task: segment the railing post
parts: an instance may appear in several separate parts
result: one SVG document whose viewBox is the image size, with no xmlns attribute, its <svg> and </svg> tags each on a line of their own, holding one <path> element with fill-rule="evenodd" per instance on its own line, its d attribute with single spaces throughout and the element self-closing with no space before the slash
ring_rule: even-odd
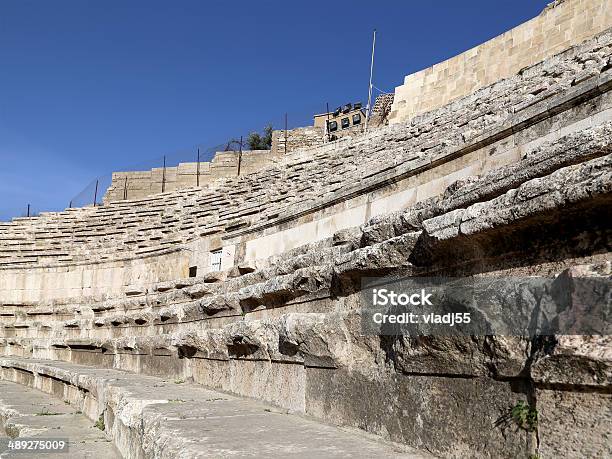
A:
<svg viewBox="0 0 612 459">
<path fill-rule="evenodd" d="M 127 175 L 126 175 L 124 183 L 124 200 L 127 200 L 127 182 L 128 180 Z"/>
<path fill-rule="evenodd" d="M 93 207 L 96 207 L 97 196 L 99 180 L 98 179 L 96 180 L 95 191 L 94 196 Z"/>
<path fill-rule="evenodd" d="M 330 139 L 330 135 L 329 126 L 330 121 L 329 104 L 330 103 L 326 102 L 326 119 L 327 117 L 326 124 L 326 130 L 325 128 L 327 140 L 329 143 Z"/>
<path fill-rule="evenodd" d="M 197 171 L 196 175 L 197 179 L 196 184 L 199 188 L 200 182 L 199 178 L 200 174 L 200 149 L 198 146 L 197 153 Z"/>
<path fill-rule="evenodd" d="M 288 132 L 287 113 L 285 113 L 285 114 L 285 154 L 287 153 L 288 135 L 287 130 Z"/>
<path fill-rule="evenodd" d="M 243 137 L 242 135 L 240 139 L 239 150 L 238 161 L 237 176 L 240 176 L 241 169 L 242 155 L 242 147 Z"/>
<path fill-rule="evenodd" d="M 162 181 L 162 194 L 165 190 L 165 181 L 166 163 L 166 157 L 164 154 L 163 160 L 163 164 Z"/>
<path fill-rule="evenodd" d="M 27 207 L 27 217 L 30 217 L 30 204 L 28 204 Z"/>
</svg>

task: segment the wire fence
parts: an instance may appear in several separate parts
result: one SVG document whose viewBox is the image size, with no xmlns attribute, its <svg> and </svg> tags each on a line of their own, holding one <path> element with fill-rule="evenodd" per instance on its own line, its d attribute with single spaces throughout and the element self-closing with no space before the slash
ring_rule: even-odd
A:
<svg viewBox="0 0 612 459">
<path fill-rule="evenodd" d="M 232 148 L 236 148 L 239 153 L 241 147 L 232 139 L 227 142 L 210 147 L 200 143 L 192 147 L 156 157 L 124 167 L 118 167 L 115 171 L 104 174 L 93 179 L 76 195 L 69 201 L 68 208 L 77 207 L 96 206 L 104 203 L 107 193 L 112 185 L 124 185 L 121 194 L 121 199 L 131 199 L 130 191 L 134 178 L 129 176 L 128 172 L 136 172 L 151 173 L 151 171 L 158 171 L 160 176 L 159 189 L 150 192 L 164 192 L 169 179 L 168 174 L 169 170 L 182 164 L 196 164 L 196 175 L 193 186 L 199 185 L 199 166 L 212 160 L 217 152 L 228 151 Z M 119 178 L 124 179 L 119 183 Z"/>
<path fill-rule="evenodd" d="M 271 132 L 265 130 L 268 125 L 275 133 L 281 144 L 276 146 L 278 154 L 287 153 L 291 130 L 298 128 L 318 128 L 323 124 L 321 142 L 334 141 L 343 131 L 346 123 L 363 131 L 363 126 L 353 126 L 361 119 L 365 120 L 368 116 L 363 105 L 354 101 L 348 104 L 333 104 L 325 103 L 314 105 L 306 109 L 284 113 L 274 119 L 238 136 L 228 137 L 223 142 L 214 144 L 204 143 L 129 165 L 118 165 L 115 170 L 91 179 L 87 185 L 66 203 L 52 206 L 56 209 L 98 206 L 110 201 L 136 199 L 152 194 L 161 193 L 188 186 L 202 186 L 206 184 L 211 164 L 219 153 L 232 153 L 235 166 L 232 175 L 241 175 L 242 153 L 255 150 L 261 154 L 261 150 L 269 150 L 274 147 Z M 22 212 L 13 212 L 9 215 L 3 214 L 4 220 L 14 217 L 34 217 L 47 210 L 34 203 L 25 203 Z M 221 155 L 227 160 L 228 155 Z M 334 131 L 330 133 L 330 125 Z M 337 122 L 329 121 L 336 118 Z"/>
</svg>

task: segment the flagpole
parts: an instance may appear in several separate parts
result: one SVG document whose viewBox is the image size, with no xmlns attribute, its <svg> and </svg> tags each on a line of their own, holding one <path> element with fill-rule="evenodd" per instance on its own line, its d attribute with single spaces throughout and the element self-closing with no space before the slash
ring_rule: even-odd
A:
<svg viewBox="0 0 612 459">
<path fill-rule="evenodd" d="M 370 76 L 369 83 L 368 96 L 368 100 L 366 108 L 366 115 L 365 132 L 367 132 L 370 114 L 371 107 L 372 87 L 373 70 L 374 60 L 375 49 L 376 37 L 376 28 L 373 32 L 373 37 L 371 57 Z"/>
</svg>

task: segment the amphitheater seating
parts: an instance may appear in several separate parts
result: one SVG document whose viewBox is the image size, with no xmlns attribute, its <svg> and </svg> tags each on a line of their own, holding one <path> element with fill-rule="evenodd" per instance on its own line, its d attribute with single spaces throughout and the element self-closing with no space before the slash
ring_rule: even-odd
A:
<svg viewBox="0 0 612 459">
<path fill-rule="evenodd" d="M 606 33 L 544 62 L 524 70 L 520 74 L 492 85 L 456 102 L 413 119 L 409 124 L 384 128 L 365 136 L 289 155 L 283 163 L 243 177 L 220 180 L 208 188 L 181 190 L 132 201 L 115 202 L 108 205 L 47 213 L 31 218 L 20 218 L 0 225 L 0 266 L 38 266 L 76 262 L 90 262 L 135 257 L 162 252 L 205 235 L 233 231 L 276 220 L 286 214 L 317 207 L 383 179 L 386 173 L 419 169 L 447 157 L 478 148 L 480 140 L 502 135 L 505 130 L 535 122 L 548 112 L 547 102 L 557 98 L 570 101 L 581 84 L 595 90 L 610 83 L 609 71 L 599 76 L 600 71 L 609 67 L 611 35 Z"/>
<path fill-rule="evenodd" d="M 293 217 L 359 196 L 435 166 L 515 135 L 524 137 L 518 161 L 491 165 L 476 176 L 462 177 L 437 192 L 368 219 L 364 224 L 330 232 L 329 237 L 299 245 L 251 264 L 193 277 L 130 285 L 118 292 L 0 304 L 0 379 L 45 391 L 36 403 L 50 403 L 49 397 L 68 401 L 64 411 L 81 423 L 104 421 L 105 431 L 123 457 L 212 457 L 256 454 L 314 457 L 429 457 L 425 450 L 444 457 L 527 457 L 537 451 L 544 457 L 605 457 L 612 454 L 609 438 L 610 412 L 600 408 L 609 404 L 612 332 L 606 324 L 598 336 L 381 336 L 364 334 L 361 325 L 363 278 L 371 276 L 551 276 L 562 280 L 585 274 L 595 277 L 611 277 L 608 213 L 612 202 L 612 35 L 612 31 L 404 125 L 383 128 L 363 136 L 287 155 L 283 163 L 242 177 L 225 179 L 200 189 L 191 188 L 134 200 L 19 219 L 0 226 L 0 268 L 7 270 L 130 259 L 171 251 L 212 235 L 234 236 L 247 229 L 278 228 Z M 507 413 L 516 402 L 535 404 L 542 412 L 537 432 L 515 427 Z M 299 413 L 333 425 L 367 430 L 388 443 L 305 419 Z M 24 412 L 8 422 L 35 423 Z M 524 314 L 521 301 L 509 305 L 512 313 Z M 0 416 L 7 412 L 8 403 L 0 394 Z M 399 450 L 393 441 L 411 446 Z"/>
<path fill-rule="evenodd" d="M 555 195 L 555 207 L 577 205 L 582 201 L 595 202 L 600 195 L 605 200 L 612 184 L 612 120 L 600 126 L 570 135 L 558 144 L 544 144 L 519 163 L 492 171 L 477 180 L 462 184 L 444 195 L 417 204 L 402 212 L 374 219 L 360 228 L 340 231 L 330 238 L 302 246 L 278 256 L 271 257 L 263 268 L 237 277 L 234 270 L 197 277 L 157 283 L 150 288 L 127 290 L 123 296 L 110 298 L 100 297 L 71 299 L 26 305 L 6 305 L 2 308 L 4 345 L 21 342 L 20 349 L 28 349 L 37 357 L 46 357 L 46 352 L 57 343 L 60 348 L 86 346 L 118 350 L 117 346 L 127 340 L 131 351 L 136 349 L 141 338 L 151 344 L 149 338 L 154 337 L 162 347 L 178 347 L 170 338 L 184 329 L 175 325 L 193 322 L 197 330 L 211 328 L 205 323 L 223 324 L 216 319 L 226 316 L 238 317 L 242 314 L 274 307 L 275 302 L 285 303 L 329 291 L 332 287 L 332 277 L 350 277 L 354 272 L 383 274 L 404 267 L 414 271 L 414 266 L 401 256 L 406 244 L 423 230 L 437 243 L 493 229 L 497 226 L 508 226 L 542 212 L 530 195 L 522 197 L 522 191 L 538 187 L 537 199 L 543 202 Z M 586 197 L 579 189 L 590 189 L 590 194 Z M 374 249 L 381 260 L 370 257 Z M 457 221 L 458 212 L 463 212 L 464 218 Z M 509 221 L 507 216 L 510 209 L 514 217 Z M 498 222 L 494 218 L 498 214 L 504 218 Z"/>
<path fill-rule="evenodd" d="M 155 284 L 149 289 L 129 291 L 119 298 L 93 298 L 3 307 L 3 324 L 0 354 L 12 356 L 0 360 L 4 379 L 15 380 L 33 379 L 28 385 L 45 389 L 45 375 L 64 382 L 60 394 L 68 394 L 73 406 L 84 411 L 93 421 L 103 414 L 106 421 L 116 419 L 115 399 L 126 400 L 112 389 L 117 383 L 137 406 L 139 398 L 149 401 L 149 385 L 155 385 L 153 413 L 162 413 L 143 417 L 145 423 L 174 418 L 176 409 L 200 412 L 223 420 L 230 400 L 230 412 L 261 412 L 256 424 L 266 432 L 283 432 L 299 452 L 306 440 L 302 433 L 294 438 L 290 432 L 302 431 L 331 436 L 333 451 L 321 450 L 321 457 L 330 457 L 335 450 L 341 456 L 354 446 L 368 454 L 383 451 L 389 446 L 371 444 L 316 425 L 303 425 L 299 418 L 283 418 L 281 427 L 277 425 L 278 410 L 183 384 L 184 379 L 264 400 L 289 409 L 297 402 L 273 384 L 266 393 L 252 393 L 250 383 L 226 368 L 226 377 L 215 376 L 214 366 L 198 373 L 195 362 L 279 362 L 333 369 L 350 365 L 344 348 L 363 346 L 345 334 L 355 324 L 355 311 L 347 305 L 322 314 L 299 305 L 320 298 L 342 295 L 355 288 L 354 280 L 362 275 L 383 275 L 387 273 L 423 274 L 439 267 L 435 254 L 415 260 L 410 254 L 417 251 L 433 254 L 448 240 L 460 246 L 461 238 L 495 234 L 513 228 L 537 227 L 542 219 L 549 222 L 556 209 L 585 205 L 605 208 L 612 187 L 612 122 L 570 135 L 557 143 L 547 143 L 530 153 L 520 163 L 495 170 L 478 179 L 455 185 L 443 195 L 417 204 L 401 212 L 374 219 L 362 227 L 338 232 L 331 238 L 303 246 L 269 259 L 265 268 L 238 276 L 231 271 Z M 148 444 L 146 437 L 132 440 L 151 454 L 157 448 L 166 448 L 160 457 L 169 457 L 177 444 L 192 444 L 198 449 L 235 447 L 222 432 L 214 430 L 199 443 L 179 419 L 151 425 L 161 438 Z M 166 376 L 167 380 L 58 362 L 59 360 Z M 119 443 L 139 431 L 118 422 L 110 435 Z M 590 355 L 602 355 L 610 345 L 609 337 L 589 342 Z M 113 394 L 105 397 L 95 395 L 96 377 L 118 382 L 104 385 Z M 577 371 L 574 375 L 583 387 L 599 387 L 597 381 L 585 382 L 586 376 Z M 266 448 L 267 436 L 251 444 L 253 448 Z M 87 394 L 99 401 L 104 403 L 86 403 Z M 82 392 L 66 389 L 68 382 Z M 429 372 L 426 362 L 418 371 Z M 371 366 L 362 361 L 362 372 Z M 309 450 L 308 457 L 320 452 Z"/>
</svg>

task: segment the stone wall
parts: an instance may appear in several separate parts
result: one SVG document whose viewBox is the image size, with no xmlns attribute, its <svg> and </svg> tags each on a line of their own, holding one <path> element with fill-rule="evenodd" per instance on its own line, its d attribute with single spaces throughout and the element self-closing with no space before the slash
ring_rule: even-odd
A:
<svg viewBox="0 0 612 459">
<path fill-rule="evenodd" d="M 154 168 L 147 171 L 113 172 L 111 184 L 103 198 L 104 203 L 127 199 L 131 200 L 138 199 L 162 192 L 162 178 L 165 178 L 163 187 L 166 192 L 197 186 L 205 186 L 222 178 L 238 176 L 238 163 L 239 153 L 231 150 L 226 152 L 217 152 L 210 162 L 200 162 L 198 180 L 198 166 L 197 162 L 181 163 L 177 166 L 162 168 Z M 244 150 L 241 157 L 240 174 L 249 174 L 268 166 L 274 164 L 280 160 L 280 155 L 271 150 Z"/>
<path fill-rule="evenodd" d="M 134 289 L 140 289 L 162 280 L 168 280 L 189 276 L 190 256 L 188 250 L 175 250 L 149 256 L 143 256 L 137 259 L 102 261 L 98 263 L 72 264 L 64 264 L 59 267 L 54 267 L 19 269 L 0 269 L 0 303 L 5 304 L 30 304 L 43 301 L 51 301 L 77 297 L 110 296 L 124 294 Z"/>
<path fill-rule="evenodd" d="M 384 126 L 389 124 L 389 119 L 395 95 L 394 93 L 384 93 L 378 95 L 372 108 L 371 115 L 369 122 L 369 126 L 375 127 Z"/>
<path fill-rule="evenodd" d="M 397 87 L 390 117 L 390 123 L 403 123 L 417 115 L 439 107 L 504 78 L 507 78 L 532 65 L 581 42 L 612 26 L 612 2 L 608 0 L 565 0 L 551 3 L 540 15 L 486 42 L 459 55 L 407 76 L 403 85 Z"/>
<path fill-rule="evenodd" d="M 284 130 L 277 130 L 273 131 L 271 151 L 280 154 L 288 153 L 310 147 L 321 145 L 324 143 L 324 132 L 322 128 L 311 126 L 288 130 L 286 134 Z"/>
</svg>

